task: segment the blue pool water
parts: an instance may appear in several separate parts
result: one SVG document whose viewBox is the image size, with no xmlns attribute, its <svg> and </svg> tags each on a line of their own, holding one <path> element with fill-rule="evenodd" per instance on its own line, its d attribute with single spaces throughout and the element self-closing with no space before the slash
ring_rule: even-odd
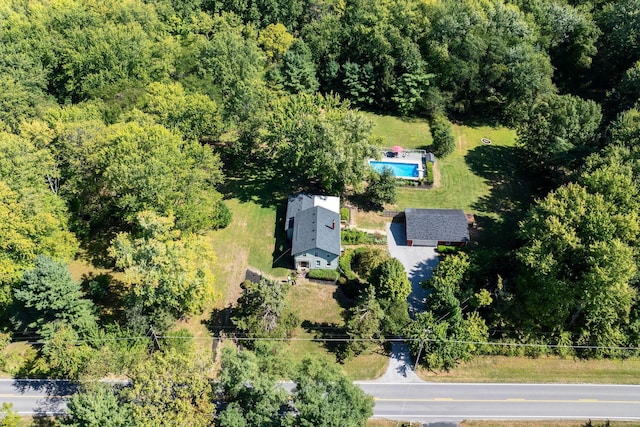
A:
<svg viewBox="0 0 640 427">
<path fill-rule="evenodd" d="M 418 165 L 414 163 L 398 163 L 392 162 L 376 161 L 370 160 L 369 162 L 372 167 L 377 171 L 381 173 L 386 168 L 391 169 L 396 177 L 407 178 L 418 178 L 419 174 Z"/>
</svg>

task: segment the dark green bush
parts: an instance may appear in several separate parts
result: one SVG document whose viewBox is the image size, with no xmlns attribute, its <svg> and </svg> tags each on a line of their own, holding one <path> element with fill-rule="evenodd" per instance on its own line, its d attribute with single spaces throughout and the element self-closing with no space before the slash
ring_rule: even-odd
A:
<svg viewBox="0 0 640 427">
<path fill-rule="evenodd" d="M 229 209 L 223 201 L 219 201 L 215 207 L 215 211 L 213 229 L 221 229 L 227 227 L 231 221 L 232 215 L 231 211 Z"/>
<path fill-rule="evenodd" d="M 434 179 L 433 164 L 432 162 L 427 162 L 425 166 L 425 175 L 424 179 L 426 184 L 431 185 L 434 183 Z"/>
<path fill-rule="evenodd" d="M 332 281 L 337 281 L 339 277 L 339 272 L 336 270 L 320 269 L 315 270 L 310 270 L 306 277 L 312 279 Z"/>
<path fill-rule="evenodd" d="M 346 280 L 357 280 L 357 275 L 352 271 L 351 263 L 354 252 L 353 250 L 348 250 L 339 258 L 339 266 L 341 273 L 345 276 Z"/>
<path fill-rule="evenodd" d="M 445 157 L 453 152 L 455 148 L 455 139 L 451 122 L 450 122 L 446 116 L 440 113 L 436 113 L 431 118 L 429 123 L 433 141 L 432 145 L 434 154 L 439 157 Z"/>
</svg>

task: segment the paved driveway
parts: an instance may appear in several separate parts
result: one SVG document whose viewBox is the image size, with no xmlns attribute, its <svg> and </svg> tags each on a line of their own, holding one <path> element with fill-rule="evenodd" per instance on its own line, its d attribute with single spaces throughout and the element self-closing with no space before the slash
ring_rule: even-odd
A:
<svg viewBox="0 0 640 427">
<path fill-rule="evenodd" d="M 412 291 L 408 298 L 410 312 L 412 316 L 416 313 L 424 310 L 424 303 L 428 293 L 420 286 L 421 282 L 430 277 L 432 270 L 438 263 L 438 258 L 434 247 L 412 247 L 406 246 L 406 235 L 404 223 L 388 223 L 387 228 L 387 243 L 390 254 L 401 261 L 406 270 L 412 286 Z M 386 371 L 377 381 L 381 382 L 418 383 L 422 381 L 414 372 L 408 346 L 403 342 L 394 342 L 391 351 L 389 364 Z"/>
<path fill-rule="evenodd" d="M 387 243 L 389 251 L 392 257 L 399 259 L 405 268 L 412 286 L 412 291 L 408 298 L 411 314 L 424 310 L 424 302 L 428 293 L 420 286 L 421 282 L 430 277 L 433 269 L 438 264 L 438 258 L 434 247 L 406 246 L 406 232 L 404 223 L 387 223 Z"/>
</svg>

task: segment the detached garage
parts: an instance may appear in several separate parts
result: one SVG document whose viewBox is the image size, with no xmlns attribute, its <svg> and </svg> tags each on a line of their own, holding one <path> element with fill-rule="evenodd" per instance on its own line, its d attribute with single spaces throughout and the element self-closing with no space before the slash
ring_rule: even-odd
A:
<svg viewBox="0 0 640 427">
<path fill-rule="evenodd" d="M 449 209 L 419 209 L 409 208 L 405 210 L 407 246 L 431 246 L 444 245 L 465 246 L 470 242 L 467 217 L 463 210 Z"/>
</svg>

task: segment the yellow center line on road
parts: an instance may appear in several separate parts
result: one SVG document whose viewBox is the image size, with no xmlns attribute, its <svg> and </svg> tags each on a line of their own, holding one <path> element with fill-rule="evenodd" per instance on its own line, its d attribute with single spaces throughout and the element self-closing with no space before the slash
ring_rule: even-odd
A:
<svg viewBox="0 0 640 427">
<path fill-rule="evenodd" d="M 589 399 L 567 400 L 552 400 L 546 399 L 542 400 L 518 398 L 494 399 L 465 399 L 443 398 L 376 398 L 374 400 L 382 402 L 388 401 L 389 402 L 455 402 L 478 403 L 546 403 L 595 403 L 593 402 L 609 404 L 636 404 L 640 405 L 640 401 L 622 400 L 607 400 Z"/>
</svg>

